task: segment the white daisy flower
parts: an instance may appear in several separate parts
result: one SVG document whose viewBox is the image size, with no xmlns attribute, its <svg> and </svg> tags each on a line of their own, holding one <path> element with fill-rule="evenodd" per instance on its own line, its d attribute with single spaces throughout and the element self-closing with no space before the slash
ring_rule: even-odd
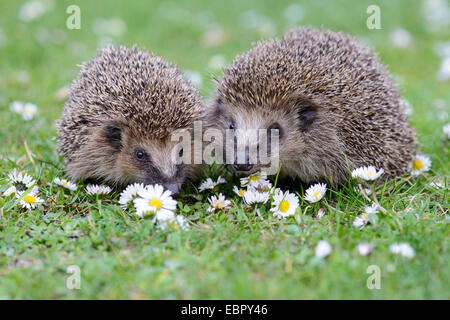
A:
<svg viewBox="0 0 450 320">
<path fill-rule="evenodd" d="M 258 203 L 262 204 L 266 203 L 269 199 L 270 195 L 269 192 L 258 192 L 257 190 L 249 188 L 243 195 L 244 202 L 248 205 L 250 205 Z"/>
<path fill-rule="evenodd" d="M 367 166 L 365 167 L 360 167 L 352 171 L 352 176 L 353 178 L 357 178 L 368 181 L 373 181 L 377 179 L 383 174 L 384 170 L 382 167 L 378 172 L 377 169 L 373 166 Z"/>
<path fill-rule="evenodd" d="M 217 185 L 218 183 L 213 181 L 211 178 L 207 178 L 204 182 L 203 181 L 199 187 L 199 192 L 201 192 L 208 189 L 214 189 Z"/>
<path fill-rule="evenodd" d="M 298 197 L 294 194 L 288 191 L 284 192 L 278 192 L 274 193 L 273 197 L 272 208 L 269 210 L 272 211 L 274 216 L 279 218 L 283 218 L 294 215 L 295 212 L 299 205 L 299 201 Z"/>
<path fill-rule="evenodd" d="M 367 243 L 357 244 L 357 249 L 362 256 L 366 256 L 371 253 L 372 249 L 371 245 Z"/>
<path fill-rule="evenodd" d="M 327 189 L 326 184 L 319 183 L 314 185 L 313 185 L 308 188 L 305 193 L 304 199 L 312 203 L 314 203 L 320 201 L 323 197 Z"/>
<path fill-rule="evenodd" d="M 29 103 L 25 103 L 23 107 L 22 116 L 23 120 L 28 121 L 32 119 L 37 114 L 38 110 L 37 106 L 35 104 Z"/>
<path fill-rule="evenodd" d="M 428 156 L 421 154 L 417 154 L 413 160 L 412 164 L 411 165 L 411 171 L 412 175 L 417 176 L 421 174 L 430 170 L 432 162 Z"/>
<path fill-rule="evenodd" d="M 442 60 L 440 68 L 437 74 L 437 76 L 438 80 L 443 81 L 448 81 L 450 78 L 450 56 L 448 57 L 446 57 Z"/>
<path fill-rule="evenodd" d="M 252 189 L 256 190 L 260 192 L 267 192 L 271 191 L 272 187 L 272 182 L 271 184 L 270 180 L 263 180 L 261 179 L 257 181 L 250 181 L 249 185 L 247 187 L 248 189 Z"/>
<path fill-rule="evenodd" d="M 325 240 L 320 240 L 322 241 L 319 241 L 315 249 L 315 253 L 316 257 L 320 258 L 324 258 L 328 256 L 332 251 L 332 247 L 329 243 L 329 242 Z"/>
<path fill-rule="evenodd" d="M 390 39 L 395 46 L 404 48 L 410 45 L 413 39 L 410 33 L 406 30 L 402 28 L 396 28 L 390 35 Z"/>
<path fill-rule="evenodd" d="M 390 251 L 394 254 L 398 254 L 409 259 L 413 258 L 415 255 L 414 249 L 408 244 L 406 243 L 396 243 L 390 246 Z"/>
<path fill-rule="evenodd" d="M 251 175 L 247 177 L 241 178 L 240 181 L 242 187 L 246 187 L 250 185 L 265 183 L 266 178 L 267 180 L 267 176 L 264 172 L 260 172 Z"/>
<path fill-rule="evenodd" d="M 23 208 L 30 209 L 35 209 L 36 207 L 44 202 L 44 200 L 40 198 L 34 193 L 30 192 L 31 193 L 26 194 L 20 202 L 20 204 Z M 19 192 L 18 195 L 19 198 L 23 193 L 24 192 Z"/>
<path fill-rule="evenodd" d="M 325 210 L 322 208 L 320 208 L 317 213 L 317 217 L 320 219 L 326 214 Z"/>
<path fill-rule="evenodd" d="M 85 189 L 86 193 L 90 194 L 91 195 L 104 195 L 108 194 L 113 190 L 108 186 L 91 185 L 87 185 Z"/>
<path fill-rule="evenodd" d="M 216 184 L 226 183 L 226 180 L 221 176 L 219 176 L 216 182 Z"/>
<path fill-rule="evenodd" d="M 227 200 L 226 200 L 224 195 L 220 193 L 218 197 L 214 196 L 211 196 L 208 200 L 210 204 L 210 207 L 206 210 L 210 212 L 214 212 L 217 210 L 227 210 L 231 208 L 231 201 Z"/>
<path fill-rule="evenodd" d="M 176 209 L 177 201 L 172 198 L 172 192 L 169 190 L 164 190 L 163 186 L 157 184 L 155 185 L 150 185 L 143 189 L 138 192 L 138 197 L 133 200 L 134 205 L 138 216 L 143 217 L 149 213 L 155 213 L 155 219 L 159 221 L 163 221 L 168 220 L 174 218 L 174 212 Z"/>
<path fill-rule="evenodd" d="M 359 216 L 354 219 L 353 224 L 354 227 L 362 229 L 369 221 L 368 217 L 366 213 L 363 214 Z"/>
<path fill-rule="evenodd" d="M 32 176 L 25 172 L 18 171 L 17 169 L 13 169 L 8 175 L 8 179 L 11 184 L 15 186 L 15 188 L 19 191 L 24 191 L 28 189 L 36 184 L 36 180 L 33 179 Z"/>
<path fill-rule="evenodd" d="M 5 196 L 3 197 L 7 197 L 17 192 L 17 190 L 15 186 L 11 186 L 6 190 L 5 191 L 3 195 Z"/>
<path fill-rule="evenodd" d="M 127 186 L 127 188 L 122 191 L 120 195 L 119 202 L 119 203 L 123 209 L 126 209 L 129 203 L 133 201 L 137 196 L 138 198 L 138 193 L 144 190 L 145 188 L 144 184 L 142 183 L 135 183 Z"/>
<path fill-rule="evenodd" d="M 56 184 L 72 191 L 78 190 L 77 189 L 77 185 L 72 182 L 65 179 L 62 179 L 58 177 L 57 177 L 52 181 Z"/>
<path fill-rule="evenodd" d="M 10 111 L 17 113 L 22 113 L 24 108 L 24 106 L 23 102 L 17 101 L 13 101 L 10 105 Z"/>
<path fill-rule="evenodd" d="M 372 203 L 372 205 L 368 206 L 370 205 L 365 206 L 365 214 L 369 216 L 372 214 L 374 214 L 378 213 L 378 205 L 376 203 Z"/>
<path fill-rule="evenodd" d="M 169 227 L 176 229 L 187 230 L 189 227 L 187 220 L 184 216 L 180 215 L 178 215 L 173 218 L 174 219 L 163 220 L 159 223 L 159 227 L 163 230 L 164 230 Z"/>
<path fill-rule="evenodd" d="M 236 186 L 233 187 L 233 192 L 237 194 L 239 197 L 243 197 L 244 195 L 247 191 L 246 189 L 241 189 Z"/>
<path fill-rule="evenodd" d="M 446 136 L 447 139 L 450 139 L 450 123 L 447 123 L 447 124 L 443 126 L 443 131 Z"/>
</svg>

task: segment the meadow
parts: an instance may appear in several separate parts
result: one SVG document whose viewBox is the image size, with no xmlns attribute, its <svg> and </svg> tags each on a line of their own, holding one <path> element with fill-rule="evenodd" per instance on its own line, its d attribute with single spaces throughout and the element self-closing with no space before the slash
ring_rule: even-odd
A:
<svg viewBox="0 0 450 320">
<path fill-rule="evenodd" d="M 203 0 L 157 1 L 66 1 L 37 0 L 23 1 L 1 0 L 0 9 L 0 299 L 450 299 L 449 222 L 449 140 L 442 128 L 450 119 L 449 61 L 450 57 L 450 7 L 448 1 L 263 1 L 251 0 L 207 1 Z M 240 180 L 218 165 L 208 168 L 203 179 L 223 177 L 227 182 L 199 192 L 199 183 L 188 183 L 177 199 L 177 214 L 185 217 L 187 228 L 160 228 L 149 219 L 144 219 L 118 205 L 120 189 L 103 196 L 87 195 L 83 181 L 75 181 L 78 189 L 71 191 L 54 184 L 54 178 L 65 178 L 64 162 L 57 151 L 55 122 L 61 115 L 71 81 L 77 76 L 79 65 L 95 56 L 98 48 L 110 43 L 145 48 L 176 64 L 199 89 L 202 96 L 209 98 L 213 89 L 213 77 L 220 77 L 222 70 L 237 54 L 249 50 L 254 41 L 282 35 L 289 27 L 309 25 L 347 32 L 375 50 L 394 76 L 410 108 L 411 123 L 417 132 L 421 150 L 432 162 L 431 169 L 416 176 L 408 175 L 376 185 L 376 197 L 385 211 L 378 211 L 363 228 L 354 227 L 354 222 L 371 203 L 361 194 L 356 181 L 351 180 L 341 188 L 329 187 L 321 202 L 311 203 L 304 198 L 306 186 L 299 183 L 277 186 L 298 195 L 299 205 L 294 215 L 283 219 L 274 218 L 268 206 L 262 206 L 259 213 L 245 205 L 232 189 Z M 28 173 L 36 180 L 42 204 L 33 209 L 23 208 L 15 194 L 6 191 L 12 186 L 7 175 L 14 169 Z M 377 3 L 381 13 L 381 29 L 368 29 L 366 7 Z M 66 8 L 75 3 L 81 10 L 81 29 L 68 29 Z M 229 210 L 209 211 L 209 196 L 223 193 L 231 202 Z M 67 285 L 74 270 L 74 265 L 80 276 L 80 289 L 72 289 Z M 367 280 L 376 272 L 379 276 L 379 288 L 371 287 Z M 318 252 L 319 241 L 327 241 L 326 254 Z M 14 107 L 17 101 L 33 104 L 27 109 Z M 358 251 L 360 244 L 369 245 L 370 253 Z M 407 250 L 394 250 L 394 244 L 407 244 Z"/>
</svg>

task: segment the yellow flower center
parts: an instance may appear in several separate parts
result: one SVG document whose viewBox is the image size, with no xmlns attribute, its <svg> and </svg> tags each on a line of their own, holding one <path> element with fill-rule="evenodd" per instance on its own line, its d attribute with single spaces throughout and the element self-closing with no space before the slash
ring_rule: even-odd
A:
<svg viewBox="0 0 450 320">
<path fill-rule="evenodd" d="M 259 177 L 258 175 L 254 175 L 249 177 L 249 181 L 254 181 L 254 182 L 258 181 Z"/>
<path fill-rule="evenodd" d="M 63 181 L 63 185 L 66 186 L 69 184 L 65 181 Z"/>
<path fill-rule="evenodd" d="M 368 217 L 366 213 L 363 213 L 364 218 L 367 220 L 368 220 Z"/>
<path fill-rule="evenodd" d="M 415 170 L 419 170 L 423 168 L 424 166 L 423 162 L 420 160 L 415 160 L 413 163 L 413 169 Z"/>
<path fill-rule="evenodd" d="M 216 208 L 221 209 L 223 207 L 223 203 L 220 201 L 218 201 L 216 205 Z"/>
<path fill-rule="evenodd" d="M 243 196 L 246 191 L 244 190 L 239 190 L 240 197 L 241 196 Z"/>
<path fill-rule="evenodd" d="M 321 191 L 317 191 L 313 194 L 313 198 L 315 199 L 318 199 L 320 192 Z"/>
<path fill-rule="evenodd" d="M 24 201 L 31 204 L 36 202 L 36 198 L 34 196 L 30 195 L 26 195 L 24 198 Z"/>
<path fill-rule="evenodd" d="M 153 207 L 156 207 L 157 210 L 160 210 L 162 206 L 162 202 L 159 199 L 155 198 L 150 200 L 149 205 Z"/>
<path fill-rule="evenodd" d="M 288 211 L 290 205 L 288 201 L 286 200 L 282 200 L 279 206 L 279 210 L 284 213 Z"/>
<path fill-rule="evenodd" d="M 171 221 L 167 224 L 169 224 L 169 226 L 175 229 L 178 229 L 179 227 L 177 223 L 172 221 Z"/>
</svg>

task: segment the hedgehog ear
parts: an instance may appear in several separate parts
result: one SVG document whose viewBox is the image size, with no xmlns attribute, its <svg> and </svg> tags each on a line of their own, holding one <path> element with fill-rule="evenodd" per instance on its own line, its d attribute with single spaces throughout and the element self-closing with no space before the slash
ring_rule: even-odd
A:
<svg viewBox="0 0 450 320">
<path fill-rule="evenodd" d="M 115 122 L 111 122 L 105 125 L 105 135 L 108 141 L 111 145 L 113 147 L 119 149 L 122 145 L 122 132 L 121 128 L 119 124 Z"/>
<path fill-rule="evenodd" d="M 303 132 L 307 131 L 311 125 L 314 121 L 316 117 L 318 106 L 312 102 L 306 99 L 300 98 L 302 99 L 297 99 L 296 104 L 299 122 L 300 130 Z"/>
</svg>

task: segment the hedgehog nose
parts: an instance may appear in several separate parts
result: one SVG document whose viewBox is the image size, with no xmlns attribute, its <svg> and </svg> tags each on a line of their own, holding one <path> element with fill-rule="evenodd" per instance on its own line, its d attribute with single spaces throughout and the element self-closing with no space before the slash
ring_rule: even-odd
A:
<svg viewBox="0 0 450 320">
<path fill-rule="evenodd" d="M 166 188 L 174 194 L 177 194 L 179 192 L 180 188 L 180 186 L 178 184 L 174 183 L 170 184 L 168 184 L 167 183 Z"/>
</svg>

